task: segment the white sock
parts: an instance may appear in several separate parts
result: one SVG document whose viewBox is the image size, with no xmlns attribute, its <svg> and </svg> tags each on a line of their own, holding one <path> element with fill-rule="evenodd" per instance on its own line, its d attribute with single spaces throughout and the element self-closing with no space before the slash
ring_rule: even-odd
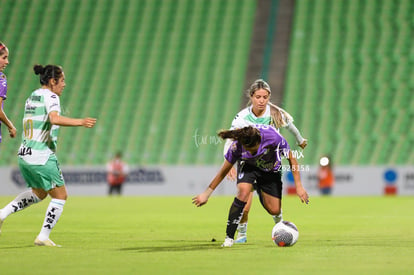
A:
<svg viewBox="0 0 414 275">
<path fill-rule="evenodd" d="M 65 200 L 56 199 L 52 199 L 47 209 L 43 225 L 41 230 L 38 236 L 38 239 L 42 241 L 49 239 L 49 236 L 53 228 L 56 224 L 60 217 L 63 211 L 64 203 L 65 205 Z"/>
<path fill-rule="evenodd" d="M 3 220 L 7 218 L 10 214 L 17 212 L 26 208 L 32 205 L 41 201 L 32 191 L 33 190 L 28 190 L 21 193 L 12 201 L 2 209 L 1 208 L 0 215 L 0 219 Z"/>
<path fill-rule="evenodd" d="M 247 224 L 249 223 L 245 222 L 247 223 L 241 223 L 239 224 L 237 229 L 238 233 L 238 234 L 242 234 L 245 235 L 247 231 Z"/>
<path fill-rule="evenodd" d="M 272 215 L 273 219 L 275 223 L 275 224 L 281 221 L 283 221 L 282 210 L 281 211 L 279 215 Z"/>
</svg>

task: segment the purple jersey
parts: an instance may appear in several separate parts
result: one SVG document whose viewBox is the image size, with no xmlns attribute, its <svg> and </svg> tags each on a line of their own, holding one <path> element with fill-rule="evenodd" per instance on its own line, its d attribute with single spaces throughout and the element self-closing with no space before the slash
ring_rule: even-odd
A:
<svg viewBox="0 0 414 275">
<path fill-rule="evenodd" d="M 5 73 L 0 72 L 0 97 L 4 100 L 2 101 L 6 100 L 7 96 L 7 80 L 5 75 L 3 74 Z M 0 122 L 0 143 L 1 141 L 1 120 Z M 3 109 L 3 101 L 2 104 L 0 107 Z"/>
<path fill-rule="evenodd" d="M 274 171 L 278 171 L 281 166 L 281 162 L 283 157 L 287 158 L 290 148 L 286 140 L 274 127 L 267 125 L 255 125 L 254 127 L 260 130 L 261 142 L 258 150 L 255 155 L 251 155 L 249 151 L 245 150 L 241 144 L 237 141 L 233 142 L 225 155 L 225 159 L 233 164 L 239 160 L 244 162 L 249 165 L 255 166 L 261 170 L 267 172 Z"/>
</svg>

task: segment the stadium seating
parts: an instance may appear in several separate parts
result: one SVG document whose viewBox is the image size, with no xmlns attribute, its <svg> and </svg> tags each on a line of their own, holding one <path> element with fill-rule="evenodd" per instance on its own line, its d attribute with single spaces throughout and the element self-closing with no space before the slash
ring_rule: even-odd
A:
<svg viewBox="0 0 414 275">
<path fill-rule="evenodd" d="M 229 126 L 240 105 L 255 9 L 255 2 L 247 0 L 214 1 L 172 0 L 130 0 L 110 1 L 78 0 L 57 2 L 49 0 L 28 1 L 5 1 L 0 10 L 0 21 L 2 25 L 2 39 L 9 47 L 11 64 L 6 71 L 9 84 L 8 98 L 5 110 L 20 129 L 24 102 L 30 92 L 39 86 L 38 79 L 32 72 L 32 64 L 59 64 L 64 67 L 67 86 L 61 98 L 63 114 L 74 117 L 90 116 L 99 118 L 96 127 L 90 130 L 79 128 L 61 128 L 59 137 L 58 156 L 62 165 L 103 164 L 118 150 L 123 150 L 127 162 L 134 164 L 200 164 L 221 163 L 222 144 L 217 144 L 216 131 Z M 15 164 L 20 138 L 12 140 L 6 138 L 1 148 L 0 165 Z"/>
<path fill-rule="evenodd" d="M 75 117 L 91 116 L 99 118 L 96 127 L 91 130 L 79 128 L 61 128 L 58 151 L 60 162 L 67 165 L 103 164 L 118 150 L 123 151 L 127 161 L 132 164 L 216 164 L 221 162 L 222 144 L 216 137 L 217 130 L 228 127 L 235 113 L 239 111 L 255 11 L 255 1 L 245 0 L 211 1 L 176 0 L 126 0 L 112 1 L 76 0 L 55 2 L 51 0 L 21 0 L 3 2 L 0 9 L 1 39 L 9 46 L 11 63 L 5 72 L 8 78 L 9 90 L 5 110 L 21 131 L 20 123 L 25 99 L 39 84 L 32 70 L 33 64 L 60 64 L 64 67 L 67 86 L 61 98 L 63 115 Z M 414 164 L 414 125 L 413 73 L 414 51 L 412 36 L 414 3 L 408 0 L 385 1 L 367 0 L 316 0 L 312 1 L 295 1 L 294 19 L 284 97 L 281 105 L 293 115 L 297 126 L 309 141 L 302 164 L 316 164 L 322 154 L 330 154 L 335 164 L 349 165 L 392 164 Z M 6 136 L 0 148 L 0 165 L 15 165 L 20 138 L 12 140 Z M 292 144 L 294 139 L 286 131 L 281 130 Z"/>
<path fill-rule="evenodd" d="M 408 144 L 414 144 L 412 131 L 413 111 L 412 79 L 411 74 L 413 64 L 412 51 L 412 14 L 414 7 L 411 1 L 336 1 L 318 0 L 316 1 L 297 1 L 295 8 L 294 28 L 292 35 L 287 82 L 283 106 L 294 115 L 298 127 L 309 140 L 309 145 L 305 152 L 305 163 L 316 164 L 320 156 L 327 153 L 331 155 L 335 164 L 347 165 L 352 164 L 364 165 L 375 164 L 408 164 L 413 151 Z"/>
</svg>

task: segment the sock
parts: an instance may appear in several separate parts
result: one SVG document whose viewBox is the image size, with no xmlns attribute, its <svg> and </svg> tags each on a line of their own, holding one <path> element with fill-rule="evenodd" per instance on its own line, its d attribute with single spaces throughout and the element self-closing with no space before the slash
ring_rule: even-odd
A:
<svg viewBox="0 0 414 275">
<path fill-rule="evenodd" d="M 247 232 L 247 225 L 248 223 L 246 222 L 244 223 L 239 223 L 237 230 L 238 232 L 238 237 L 246 236 Z"/>
<path fill-rule="evenodd" d="M 65 200 L 56 199 L 52 199 L 47 209 L 43 225 L 41 230 L 38 236 L 38 239 L 42 241 L 49 239 L 49 236 L 53 228 L 59 219 L 63 211 L 64 203 L 65 205 Z"/>
<path fill-rule="evenodd" d="M 226 234 L 227 237 L 233 239 L 238 226 L 243 214 L 243 210 L 245 205 L 246 205 L 246 202 L 243 202 L 236 198 L 235 198 L 233 202 L 229 211 L 228 219 L 227 223 Z"/>
<path fill-rule="evenodd" d="M 1 208 L 0 215 L 0 219 L 3 220 L 7 218 L 10 214 L 17 212 L 26 208 L 32 205 L 41 201 L 32 191 L 33 190 L 28 190 L 21 193 L 12 201 L 2 209 Z"/>
<path fill-rule="evenodd" d="M 274 220 L 275 224 L 283 220 L 282 211 L 283 210 L 281 210 L 279 215 L 272 215 L 272 216 Z"/>
</svg>

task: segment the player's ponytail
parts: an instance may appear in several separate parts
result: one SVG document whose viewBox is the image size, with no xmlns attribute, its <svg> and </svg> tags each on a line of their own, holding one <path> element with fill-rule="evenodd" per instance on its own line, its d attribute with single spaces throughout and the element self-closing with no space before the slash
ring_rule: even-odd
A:
<svg viewBox="0 0 414 275">
<path fill-rule="evenodd" d="M 44 72 L 44 67 L 41 65 L 38 64 L 34 65 L 33 69 L 36 75 L 43 74 Z"/>
<path fill-rule="evenodd" d="M 285 127 L 286 126 L 290 123 L 294 121 L 292 116 L 287 112 L 285 110 L 270 102 L 268 102 L 270 108 L 272 120 L 272 124 L 277 128 Z"/>
<path fill-rule="evenodd" d="M 49 80 L 54 78 L 57 82 L 63 73 L 63 71 L 62 67 L 55 65 L 48 65 L 44 66 L 37 64 L 33 67 L 34 72 L 36 75 L 40 75 L 39 80 L 40 78 L 40 84 L 43 85 L 49 85 Z"/>
<path fill-rule="evenodd" d="M 221 130 L 218 134 L 219 137 L 223 139 L 231 139 L 236 140 L 241 143 L 244 147 L 252 147 L 260 143 L 261 139 L 260 132 L 258 129 L 251 126 L 246 127 L 233 130 Z"/>
</svg>

